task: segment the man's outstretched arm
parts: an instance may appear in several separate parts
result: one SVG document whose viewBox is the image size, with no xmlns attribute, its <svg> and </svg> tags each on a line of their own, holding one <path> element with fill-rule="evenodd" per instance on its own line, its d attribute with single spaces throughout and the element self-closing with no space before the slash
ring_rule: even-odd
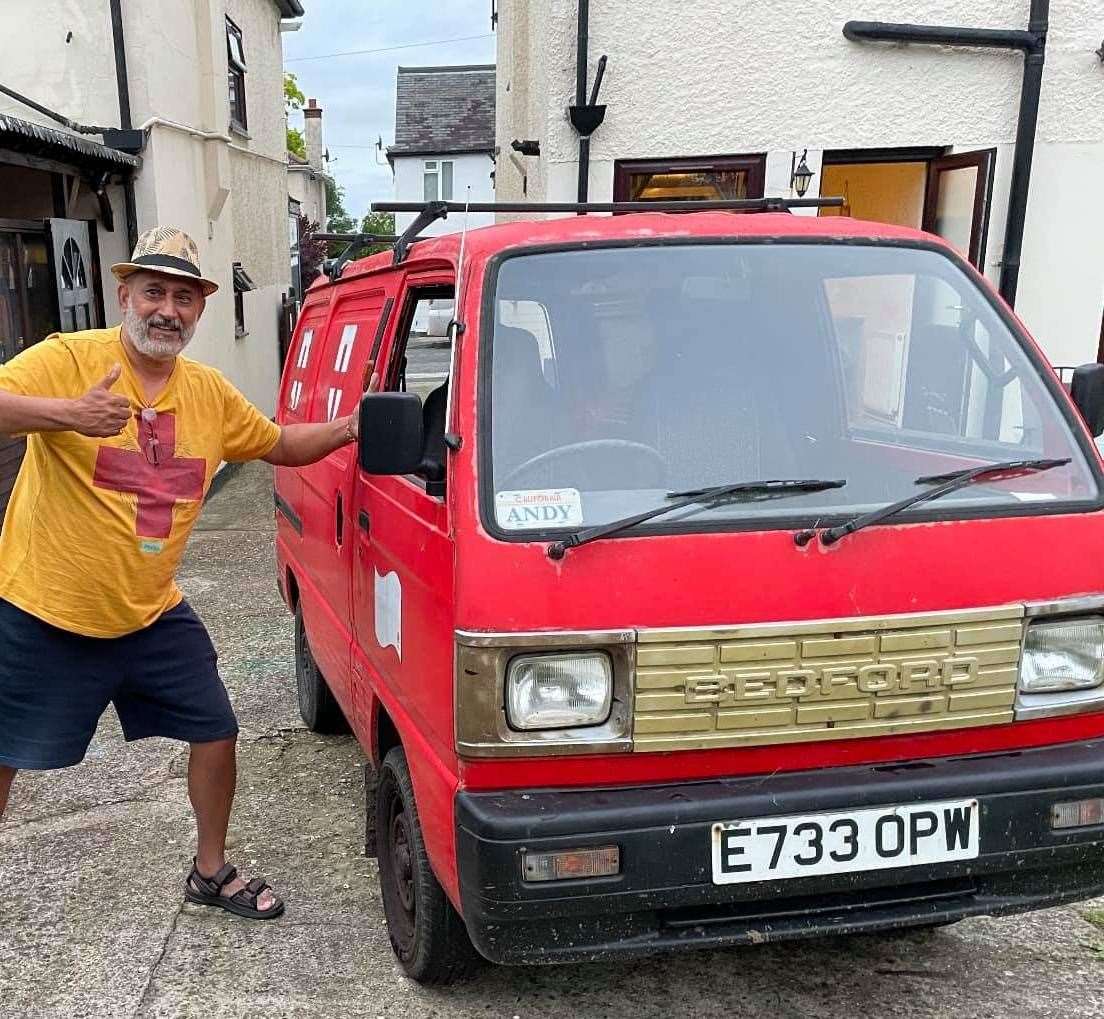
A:
<svg viewBox="0 0 1104 1019">
<path fill-rule="evenodd" d="M 273 449 L 261 459 L 273 465 L 297 467 L 317 462 L 335 450 L 356 440 L 358 428 L 358 413 L 329 422 L 316 424 L 292 424 L 282 426 L 280 437 Z"/>
<path fill-rule="evenodd" d="M 330 422 L 315 424 L 295 424 L 282 426 L 280 437 L 273 449 L 261 459 L 273 465 L 294 467 L 308 465 L 322 459 L 334 450 L 357 440 L 359 428 L 359 406 L 353 413 Z M 380 375 L 374 371 L 374 365 L 370 362 L 365 373 L 370 378 L 364 393 L 376 393 L 380 388 Z"/>
<path fill-rule="evenodd" d="M 109 437 L 119 434 L 129 421 L 132 411 L 128 399 L 109 390 L 119 380 L 122 366 L 115 365 L 107 376 L 82 396 L 75 399 L 20 395 L 0 388 L 0 435 L 26 434 L 36 432 L 59 431 L 73 431 L 91 437 Z"/>
</svg>

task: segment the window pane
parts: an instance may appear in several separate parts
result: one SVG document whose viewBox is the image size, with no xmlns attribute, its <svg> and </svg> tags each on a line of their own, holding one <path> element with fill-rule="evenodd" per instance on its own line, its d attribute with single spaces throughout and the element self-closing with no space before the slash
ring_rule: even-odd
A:
<svg viewBox="0 0 1104 1019">
<path fill-rule="evenodd" d="M 15 235 L 0 234 L 0 362 L 9 359 L 19 352 L 23 334 L 20 301 L 20 276 Z"/>
<path fill-rule="evenodd" d="M 50 271 L 45 237 L 23 235 L 24 278 L 26 285 L 29 316 L 29 329 L 24 345 L 28 345 L 44 338 L 57 328 L 55 281 Z"/>
<path fill-rule="evenodd" d="M 438 174 L 427 169 L 424 175 L 424 201 L 434 201 L 438 200 Z"/>
<path fill-rule="evenodd" d="M 670 491 L 776 478 L 845 479 L 845 488 L 760 501 L 733 501 L 672 518 L 669 525 L 710 530 L 736 519 L 774 527 L 779 516 L 838 521 L 917 493 L 917 478 L 985 463 L 1038 456 L 1071 459 L 1069 464 L 1044 473 L 977 484 L 939 501 L 940 514 L 992 509 L 1003 512 L 1033 501 L 1060 504 L 1094 497 L 1097 487 L 1072 432 L 1034 364 L 978 286 L 944 254 L 901 247 L 777 243 L 672 245 L 551 252 L 508 258 L 502 263 L 494 297 L 495 324 L 489 339 L 491 426 L 488 438 L 493 488 L 507 507 L 526 493 L 558 493 L 588 527 L 661 506 Z"/>
<path fill-rule="evenodd" d="M 242 39 L 240 34 L 233 25 L 227 23 L 227 36 L 229 55 L 231 61 L 235 62 L 243 68 L 245 67 L 245 60 Z"/>
<path fill-rule="evenodd" d="M 447 201 L 451 201 L 453 197 L 453 161 L 442 161 L 442 176 L 441 199 Z"/>
<path fill-rule="evenodd" d="M 403 350 L 403 360 L 396 366 L 400 372 L 405 366 L 405 373 L 397 382 L 400 388 L 417 394 L 424 400 L 447 381 L 450 368 L 450 353 L 443 341 L 447 334 L 447 327 L 453 316 L 454 303 L 451 297 L 423 297 L 415 302 L 410 327 Z"/>
<path fill-rule="evenodd" d="M 979 171 L 975 165 L 942 171 L 939 175 L 934 232 L 943 237 L 957 249 L 964 257 L 969 258 L 973 223 L 975 200 Z"/>
<path fill-rule="evenodd" d="M 630 175 L 631 201 L 677 201 L 743 199 L 748 197 L 748 170 L 714 171 L 635 173 Z"/>
</svg>

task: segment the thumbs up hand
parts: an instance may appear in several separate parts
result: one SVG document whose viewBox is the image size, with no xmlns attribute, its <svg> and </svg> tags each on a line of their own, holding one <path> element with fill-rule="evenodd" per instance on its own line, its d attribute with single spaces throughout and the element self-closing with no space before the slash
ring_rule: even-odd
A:
<svg viewBox="0 0 1104 1019">
<path fill-rule="evenodd" d="M 73 401 L 71 406 L 72 430 L 89 437 L 112 437 L 122 432 L 131 416 L 131 407 L 127 397 L 111 392 L 111 388 L 120 378 L 122 371 L 121 364 L 115 364 L 100 382 L 93 386 L 81 397 Z"/>
</svg>

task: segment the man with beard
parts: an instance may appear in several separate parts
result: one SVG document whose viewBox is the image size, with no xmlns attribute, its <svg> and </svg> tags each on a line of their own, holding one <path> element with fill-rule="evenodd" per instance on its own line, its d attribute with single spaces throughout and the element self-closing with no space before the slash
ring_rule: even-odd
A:
<svg viewBox="0 0 1104 1019">
<path fill-rule="evenodd" d="M 190 743 L 188 790 L 197 821 L 197 851 L 185 887 L 185 898 L 255 920 L 280 916 L 285 906 L 262 877 L 245 882 L 225 859 L 225 840 L 236 781 L 236 722 L 207 632 L 174 583 L 175 573 L 213 475 L 221 463 L 259 459 L 289 467 L 312 463 L 357 438 L 356 414 L 324 424 L 277 425 L 262 414 L 216 370 L 181 356 L 217 283 L 202 277 L 196 244 L 179 230 L 160 226 L 141 236 L 131 261 L 113 266 L 124 321 L 116 328 L 52 335 L 0 367 L 0 434 L 27 434 L 28 446 L 0 537 L 0 817 L 17 769 L 58 769 L 81 762 L 106 705 L 114 703 L 127 741 L 158 735 Z"/>
</svg>

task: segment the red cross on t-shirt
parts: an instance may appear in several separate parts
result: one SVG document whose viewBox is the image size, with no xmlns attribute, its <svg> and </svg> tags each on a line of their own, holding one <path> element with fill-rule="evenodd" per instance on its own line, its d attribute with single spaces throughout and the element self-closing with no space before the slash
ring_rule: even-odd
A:
<svg viewBox="0 0 1104 1019">
<path fill-rule="evenodd" d="M 136 532 L 139 537 L 166 538 L 170 535 L 174 507 L 177 501 L 197 501 L 202 498 L 206 472 L 206 461 L 201 458 L 175 458 L 175 414 L 159 414 L 153 421 L 137 421 L 141 452 L 103 445 L 98 451 L 93 478 L 95 487 L 133 494 L 137 497 Z M 157 464 L 152 463 L 154 456 L 151 432 L 157 437 Z"/>
</svg>

